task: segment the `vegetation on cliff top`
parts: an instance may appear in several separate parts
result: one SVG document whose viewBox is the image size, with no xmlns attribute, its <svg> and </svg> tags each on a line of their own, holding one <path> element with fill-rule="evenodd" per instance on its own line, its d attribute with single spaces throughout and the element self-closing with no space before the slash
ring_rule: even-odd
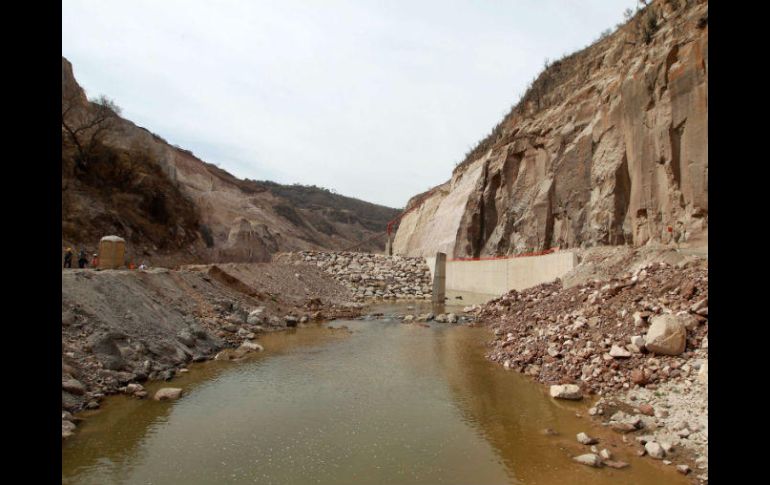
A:
<svg viewBox="0 0 770 485">
<path fill-rule="evenodd" d="M 505 127 L 510 128 L 517 116 L 532 115 L 562 102 L 569 91 L 556 89 L 564 84 L 567 80 L 574 79 L 579 83 L 588 78 L 591 68 L 590 63 L 586 62 L 592 55 L 595 49 L 602 45 L 610 38 L 620 33 L 625 34 L 634 39 L 633 43 L 638 46 L 649 44 L 661 24 L 661 4 L 665 4 L 675 11 L 694 3 L 698 0 L 665 0 L 658 2 L 640 1 L 635 13 L 629 8 L 624 13 L 625 22 L 618 24 L 614 32 L 606 30 L 601 33 L 598 39 L 588 46 L 553 62 L 546 59 L 543 70 L 531 81 L 518 101 L 510 109 L 500 122 L 495 125 L 491 132 L 466 153 L 462 161 L 456 165 L 455 170 L 462 169 L 502 141 L 515 134 L 515 130 L 511 133 L 506 133 Z"/>
</svg>

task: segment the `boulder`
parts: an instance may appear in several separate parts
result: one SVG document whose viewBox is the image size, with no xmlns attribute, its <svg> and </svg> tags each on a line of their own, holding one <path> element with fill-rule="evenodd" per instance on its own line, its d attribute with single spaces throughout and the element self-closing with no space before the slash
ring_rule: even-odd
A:
<svg viewBox="0 0 770 485">
<path fill-rule="evenodd" d="M 182 330 L 177 334 L 177 338 L 179 342 L 189 347 L 195 346 L 195 338 L 192 333 L 188 330 Z"/>
<path fill-rule="evenodd" d="M 582 392 L 580 389 L 580 387 L 574 384 L 564 384 L 562 385 L 552 385 L 550 388 L 550 396 L 557 399 L 579 400 L 582 399 Z"/>
<path fill-rule="evenodd" d="M 622 422 L 618 423 L 613 423 L 610 428 L 619 433 L 625 434 L 628 433 L 633 432 L 637 430 L 637 428 L 634 424 L 626 422 Z"/>
<path fill-rule="evenodd" d="M 66 439 L 70 437 L 74 434 L 73 432 L 75 428 L 74 424 L 68 421 L 62 421 L 62 439 Z"/>
<path fill-rule="evenodd" d="M 135 383 L 131 383 L 126 386 L 125 392 L 128 394 L 132 395 L 136 393 L 144 390 L 143 386 L 141 384 Z"/>
<path fill-rule="evenodd" d="M 76 425 L 72 422 L 68 420 L 62 420 L 62 431 L 64 432 L 65 430 L 70 431 L 72 431 L 76 429 Z"/>
<path fill-rule="evenodd" d="M 705 361 L 701 366 L 698 372 L 698 376 L 697 377 L 698 381 L 704 385 L 708 385 L 708 361 Z"/>
<path fill-rule="evenodd" d="M 86 386 L 79 381 L 75 379 L 67 379 L 62 381 L 62 389 L 65 391 L 75 395 L 84 395 L 86 391 Z"/>
<path fill-rule="evenodd" d="M 642 386 L 648 383 L 650 376 L 651 372 L 641 369 L 634 369 L 631 373 L 631 379 L 632 383 Z"/>
<path fill-rule="evenodd" d="M 645 347 L 646 343 L 644 337 L 642 336 L 633 336 L 631 337 L 630 338 L 630 343 L 640 349 L 646 348 Z"/>
<path fill-rule="evenodd" d="M 574 457 L 573 460 L 581 464 L 594 467 L 599 467 L 602 465 L 602 461 L 600 457 L 593 453 L 589 453 Z"/>
<path fill-rule="evenodd" d="M 590 445 L 598 443 L 598 441 L 596 438 L 588 436 L 586 433 L 582 432 L 577 434 L 577 441 L 582 444 L 586 445 Z"/>
<path fill-rule="evenodd" d="M 247 319 L 247 323 L 251 325 L 256 325 L 262 323 L 264 319 L 264 307 L 258 307 L 248 313 Z"/>
<path fill-rule="evenodd" d="M 649 404 L 641 404 L 639 407 L 639 412 L 647 416 L 654 416 L 655 412 L 654 407 Z"/>
<path fill-rule="evenodd" d="M 245 323 L 245 318 L 243 318 L 243 316 L 240 312 L 236 312 L 231 314 L 227 316 L 226 320 L 230 323 L 235 325 L 239 325 Z"/>
<path fill-rule="evenodd" d="M 204 340 L 208 338 L 208 334 L 206 332 L 200 325 L 196 324 L 190 324 L 189 327 L 190 333 L 194 336 L 199 339 L 204 339 Z"/>
<path fill-rule="evenodd" d="M 678 355 L 685 351 L 686 343 L 686 336 L 687 336 L 685 324 L 678 315 L 666 314 L 654 316 L 651 320 L 651 324 L 645 337 L 646 347 L 649 351 L 657 354 L 672 355 Z"/>
<path fill-rule="evenodd" d="M 246 340 L 239 346 L 239 349 L 242 349 L 248 351 L 256 351 L 260 352 L 264 350 L 264 348 L 259 344 L 258 343 Z"/>
<path fill-rule="evenodd" d="M 627 358 L 631 357 L 631 353 L 627 350 L 617 345 L 613 345 L 610 350 L 609 355 L 615 358 Z"/>
<path fill-rule="evenodd" d="M 708 298 L 703 298 L 691 306 L 690 309 L 691 312 L 696 313 L 701 310 L 705 308 L 707 308 L 708 302 Z"/>
<path fill-rule="evenodd" d="M 157 401 L 170 400 L 174 400 L 179 398 L 182 394 L 183 390 L 180 388 L 161 388 L 155 393 L 154 398 Z"/>
<path fill-rule="evenodd" d="M 697 317 L 687 312 L 682 311 L 677 313 L 676 315 L 682 324 L 688 330 L 692 330 L 698 327 L 699 321 Z"/>
<path fill-rule="evenodd" d="M 650 441 L 645 443 L 644 447 L 646 451 L 649 456 L 655 459 L 663 459 L 665 456 L 665 452 L 661 445 L 654 441 Z"/>
</svg>

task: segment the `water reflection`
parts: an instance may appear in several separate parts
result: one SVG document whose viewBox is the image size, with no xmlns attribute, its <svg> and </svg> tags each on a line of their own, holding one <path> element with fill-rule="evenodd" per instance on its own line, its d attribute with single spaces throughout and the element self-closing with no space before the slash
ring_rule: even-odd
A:
<svg viewBox="0 0 770 485">
<path fill-rule="evenodd" d="M 381 321 L 336 321 L 334 326 L 349 326 L 353 334 L 318 327 L 302 329 L 292 334 L 274 334 L 261 339 L 267 351 L 244 363 L 210 362 L 171 384 L 186 388 L 186 395 L 174 404 L 116 398 L 90 419 L 63 449 L 63 484 L 278 483 L 454 483 L 459 484 L 544 483 L 609 484 L 680 483 L 678 474 L 640 462 L 627 471 L 594 470 L 571 463 L 567 453 L 576 446 L 574 434 L 585 429 L 571 407 L 560 407 L 544 396 L 542 389 L 485 361 L 483 355 L 486 330 L 433 323 L 431 327 Z M 544 426 L 562 431 L 562 438 L 541 435 Z M 383 312 L 406 312 L 404 306 L 382 308 Z M 422 312 L 428 302 L 414 308 Z"/>
<path fill-rule="evenodd" d="M 463 416 L 495 449 L 511 475 L 524 483 L 618 484 L 635 484 L 688 483 L 686 479 L 659 463 L 631 456 L 621 444 L 621 437 L 591 424 L 587 418 L 577 419 L 576 413 L 586 416 L 587 404 L 551 400 L 542 386 L 536 384 L 526 377 L 483 359 L 484 345 L 492 336 L 480 329 L 454 328 L 435 339 L 434 344 L 439 350 L 442 371 L 451 392 L 452 398 Z M 572 456 L 590 451 L 576 442 L 575 435 L 584 430 L 601 439 L 600 448 L 609 448 L 617 458 L 631 463 L 632 467 L 624 470 L 596 469 L 577 465 L 571 460 Z M 554 436 L 543 433 L 546 428 L 556 430 L 560 435 Z"/>
</svg>

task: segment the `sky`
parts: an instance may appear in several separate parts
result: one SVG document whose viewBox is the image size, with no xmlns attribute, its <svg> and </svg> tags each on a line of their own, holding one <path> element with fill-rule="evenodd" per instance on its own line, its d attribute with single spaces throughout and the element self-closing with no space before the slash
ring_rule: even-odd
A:
<svg viewBox="0 0 770 485">
<path fill-rule="evenodd" d="M 456 163 L 500 121 L 543 67 L 546 58 L 553 60 L 589 45 L 604 30 L 622 21 L 624 9 L 637 5 L 634 0 L 134 0 L 62 0 L 62 55 L 72 62 L 75 77 L 90 98 L 105 94 L 122 107 L 122 116 L 242 178 L 320 186 L 350 196 L 400 209 L 413 196 L 449 179 Z"/>
</svg>

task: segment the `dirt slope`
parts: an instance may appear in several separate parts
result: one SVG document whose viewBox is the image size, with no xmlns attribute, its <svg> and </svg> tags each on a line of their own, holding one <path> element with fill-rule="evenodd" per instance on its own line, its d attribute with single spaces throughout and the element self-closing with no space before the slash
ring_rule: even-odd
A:
<svg viewBox="0 0 770 485">
<path fill-rule="evenodd" d="M 189 362 L 212 358 L 217 351 L 259 338 L 260 334 L 308 322 L 358 314 L 360 305 L 352 303 L 352 295 L 344 286 L 314 267 L 271 263 L 190 266 L 181 270 L 153 269 L 146 271 L 117 271 L 67 270 L 62 271 L 62 397 L 64 410 L 74 412 L 90 405 L 95 407 L 104 395 L 116 393 L 125 384 L 152 379 L 168 379 Z"/>
</svg>

